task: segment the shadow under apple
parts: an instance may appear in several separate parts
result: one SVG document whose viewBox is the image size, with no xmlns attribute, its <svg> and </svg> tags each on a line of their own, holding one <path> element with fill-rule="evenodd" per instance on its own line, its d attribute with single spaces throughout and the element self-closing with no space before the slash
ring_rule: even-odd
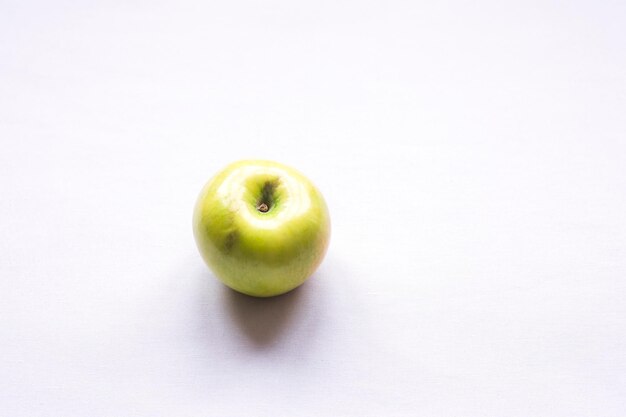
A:
<svg viewBox="0 0 626 417">
<path fill-rule="evenodd" d="M 273 346 L 283 334 L 288 334 L 290 326 L 297 324 L 297 318 L 304 307 L 303 299 L 306 297 L 307 285 L 305 284 L 287 293 L 269 298 L 258 298 L 239 293 L 222 285 L 223 297 L 229 315 L 255 348 L 260 349 Z"/>
</svg>

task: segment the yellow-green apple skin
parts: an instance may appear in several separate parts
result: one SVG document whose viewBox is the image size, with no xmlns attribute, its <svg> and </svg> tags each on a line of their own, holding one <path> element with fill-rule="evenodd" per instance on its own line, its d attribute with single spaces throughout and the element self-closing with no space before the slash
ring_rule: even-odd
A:
<svg viewBox="0 0 626 417">
<path fill-rule="evenodd" d="M 301 285 L 316 269 L 322 261 L 328 248 L 330 236 L 330 219 L 326 203 L 321 193 L 309 179 L 295 169 L 276 162 L 260 160 L 245 160 L 230 164 L 211 179 L 200 192 L 193 214 L 193 229 L 196 242 L 203 259 L 217 277 L 227 286 L 242 293 L 259 297 L 269 297 L 285 293 Z"/>
</svg>

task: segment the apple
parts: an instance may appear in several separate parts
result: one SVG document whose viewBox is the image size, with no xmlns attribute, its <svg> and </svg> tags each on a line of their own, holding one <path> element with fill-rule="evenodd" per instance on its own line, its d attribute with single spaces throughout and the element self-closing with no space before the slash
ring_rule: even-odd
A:
<svg viewBox="0 0 626 417">
<path fill-rule="evenodd" d="M 269 297 L 285 293 L 301 285 L 316 269 L 324 258 L 330 240 L 330 219 L 326 203 L 321 193 L 309 179 L 295 169 L 276 162 L 261 160 L 245 160 L 230 164 L 211 179 L 200 192 L 193 215 L 193 232 L 200 254 L 213 272 L 225 285 L 239 292 L 258 297 Z"/>
</svg>

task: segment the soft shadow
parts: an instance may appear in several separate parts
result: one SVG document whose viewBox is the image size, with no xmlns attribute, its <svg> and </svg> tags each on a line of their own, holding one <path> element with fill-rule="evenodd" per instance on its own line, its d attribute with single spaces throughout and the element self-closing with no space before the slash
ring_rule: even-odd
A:
<svg viewBox="0 0 626 417">
<path fill-rule="evenodd" d="M 270 347 L 278 341 L 283 333 L 285 333 L 304 307 L 304 299 L 309 288 L 306 282 L 305 284 L 283 295 L 267 298 L 258 298 L 245 295 L 223 286 L 223 295 L 228 312 L 245 336 L 258 348 Z"/>
</svg>

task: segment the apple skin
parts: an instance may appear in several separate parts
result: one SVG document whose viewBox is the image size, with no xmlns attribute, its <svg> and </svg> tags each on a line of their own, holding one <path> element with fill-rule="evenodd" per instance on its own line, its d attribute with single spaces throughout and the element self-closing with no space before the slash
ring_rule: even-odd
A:
<svg viewBox="0 0 626 417">
<path fill-rule="evenodd" d="M 322 261 L 328 248 L 330 237 L 330 219 L 326 203 L 321 193 L 304 175 L 292 168 L 276 162 L 260 160 L 245 160 L 230 164 L 211 179 L 203 188 L 196 203 L 193 218 L 193 232 L 199 251 L 207 265 L 224 284 L 238 292 L 257 297 L 270 297 L 285 293 L 301 285 L 316 269 Z"/>
</svg>

